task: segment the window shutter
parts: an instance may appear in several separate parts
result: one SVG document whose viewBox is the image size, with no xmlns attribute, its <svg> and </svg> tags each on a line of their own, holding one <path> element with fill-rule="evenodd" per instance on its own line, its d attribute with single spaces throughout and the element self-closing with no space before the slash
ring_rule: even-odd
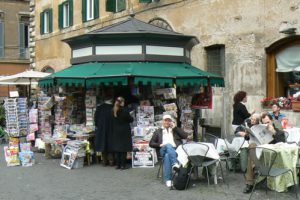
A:
<svg viewBox="0 0 300 200">
<path fill-rule="evenodd" d="M 82 21 L 85 22 L 87 21 L 87 16 L 86 13 L 87 15 L 86 8 L 87 10 L 86 0 L 82 0 Z"/>
<path fill-rule="evenodd" d="M 151 3 L 153 1 L 151 0 L 139 0 L 139 3 Z"/>
<path fill-rule="evenodd" d="M 69 26 L 72 26 L 73 24 L 73 0 L 69 0 Z"/>
<path fill-rule="evenodd" d="M 116 12 L 120 12 L 124 10 L 126 10 L 126 0 L 117 0 L 117 8 Z"/>
<path fill-rule="evenodd" d="M 43 35 L 44 33 L 44 12 L 41 12 L 40 15 L 40 34 Z"/>
<path fill-rule="evenodd" d="M 94 19 L 95 19 L 99 18 L 99 0 L 94 0 Z"/>
<path fill-rule="evenodd" d="M 2 22 L 0 22 L 0 57 L 4 57 L 4 23 Z"/>
<path fill-rule="evenodd" d="M 58 24 L 59 22 L 59 29 L 62 29 L 63 27 L 63 21 L 64 17 L 63 8 L 63 4 L 60 4 L 59 7 L 59 13 L 58 13 L 59 15 L 58 20 L 59 18 Z"/>
<path fill-rule="evenodd" d="M 48 10 L 49 14 L 49 32 L 50 34 L 53 30 L 53 13 L 52 9 L 50 9 Z"/>
<path fill-rule="evenodd" d="M 25 31 L 25 25 L 24 23 L 20 23 L 19 26 L 19 54 L 20 58 L 25 58 L 25 34 L 24 29 Z"/>
<path fill-rule="evenodd" d="M 106 0 L 106 11 L 109 12 L 116 12 L 116 0 Z"/>
</svg>

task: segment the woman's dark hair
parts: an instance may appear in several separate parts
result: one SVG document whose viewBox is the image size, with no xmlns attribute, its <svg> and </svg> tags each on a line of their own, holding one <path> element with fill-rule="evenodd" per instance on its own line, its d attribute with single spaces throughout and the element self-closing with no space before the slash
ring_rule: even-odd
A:
<svg viewBox="0 0 300 200">
<path fill-rule="evenodd" d="M 247 95 L 248 94 L 244 91 L 239 91 L 234 95 L 234 99 L 232 100 L 234 100 L 234 104 L 240 103 Z"/>
</svg>

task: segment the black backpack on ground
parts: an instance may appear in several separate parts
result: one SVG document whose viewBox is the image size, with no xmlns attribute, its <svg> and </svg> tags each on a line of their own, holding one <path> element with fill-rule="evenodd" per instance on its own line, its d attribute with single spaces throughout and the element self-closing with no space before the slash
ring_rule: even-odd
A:
<svg viewBox="0 0 300 200">
<path fill-rule="evenodd" d="M 177 190 L 184 190 L 188 179 L 188 175 L 190 168 L 186 168 L 180 167 L 176 173 L 174 174 L 173 183 L 173 187 Z"/>
</svg>

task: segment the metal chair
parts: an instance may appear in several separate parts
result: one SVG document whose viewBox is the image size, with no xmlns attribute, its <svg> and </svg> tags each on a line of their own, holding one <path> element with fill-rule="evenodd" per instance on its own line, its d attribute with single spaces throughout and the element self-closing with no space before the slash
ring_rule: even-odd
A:
<svg viewBox="0 0 300 200">
<path fill-rule="evenodd" d="M 163 176 L 163 165 L 164 161 L 162 157 L 159 157 L 158 160 L 159 168 L 157 174 L 157 178 L 162 178 Z"/>
<path fill-rule="evenodd" d="M 293 178 L 294 188 L 296 195 L 297 200 L 298 198 L 294 177 L 294 172 L 290 169 L 273 167 L 275 161 L 277 156 L 277 152 L 271 149 L 263 147 L 255 147 L 249 149 L 250 158 L 254 163 L 256 171 L 258 172 L 255 181 L 249 200 L 250 200 L 252 196 L 256 186 L 258 180 L 260 176 L 271 177 L 276 177 L 283 174 L 288 173 L 290 172 Z M 266 194 L 267 192 L 267 178 L 266 180 Z M 266 160 L 265 155 L 269 156 Z"/>
<path fill-rule="evenodd" d="M 213 144 L 216 149 L 217 149 L 218 141 L 219 138 L 216 136 L 209 133 L 206 133 L 204 139 L 203 137 L 204 141 L 205 142 Z M 219 164 L 221 170 L 223 181 L 224 183 L 225 181 L 223 175 L 223 168 L 221 162 Z M 220 161 L 224 161 L 224 160 L 224 156 L 221 154 L 219 154 L 220 158 Z M 228 167 L 228 165 L 227 161 L 226 162 L 226 167 Z M 226 158 L 225 160 L 226 160 L 228 159 Z"/>
<path fill-rule="evenodd" d="M 203 139 L 204 142 L 211 143 L 215 146 L 216 149 L 217 147 L 218 141 L 218 137 L 209 133 L 205 133 L 205 137 Z"/>
<path fill-rule="evenodd" d="M 196 143 L 188 143 L 183 145 L 182 147 L 185 152 L 187 155 L 190 162 L 191 166 L 190 170 L 188 174 L 188 179 L 186 184 L 185 189 L 188 187 L 190 180 L 191 174 L 194 169 L 199 167 L 203 167 L 206 169 L 206 173 L 208 182 L 208 185 L 210 185 L 209 176 L 208 167 L 217 163 L 219 161 L 217 160 L 206 160 L 207 157 L 206 156 L 209 150 L 209 146 L 206 144 L 198 142 L 194 142 Z M 223 173 L 222 171 L 222 177 L 224 181 Z"/>
<path fill-rule="evenodd" d="M 157 173 L 157 178 L 162 178 L 162 182 L 163 180 L 163 170 L 164 158 L 161 156 L 160 155 L 159 151 L 157 148 L 156 151 L 158 162 L 159 167 Z"/>
<path fill-rule="evenodd" d="M 231 147 L 230 146 L 232 142 L 235 137 L 234 135 L 230 136 L 229 136 L 224 139 L 225 141 L 225 143 L 227 150 L 228 151 L 221 156 L 221 160 L 225 160 L 226 164 L 227 170 L 229 170 L 229 161 L 236 163 L 240 160 L 239 155 L 240 151 L 243 146 L 245 142 L 245 140 L 243 137 L 243 142 L 241 142 L 237 149 L 235 149 Z M 235 166 L 233 169 L 234 173 L 236 170 Z"/>
</svg>

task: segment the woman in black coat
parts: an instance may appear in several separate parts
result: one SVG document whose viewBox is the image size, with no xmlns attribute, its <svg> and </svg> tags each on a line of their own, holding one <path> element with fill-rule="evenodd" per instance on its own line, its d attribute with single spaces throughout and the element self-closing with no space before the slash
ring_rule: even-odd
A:
<svg viewBox="0 0 300 200">
<path fill-rule="evenodd" d="M 125 101 L 123 97 L 118 97 L 115 102 L 113 108 L 113 144 L 114 152 L 116 152 L 116 162 L 117 166 L 116 169 L 126 169 L 126 158 L 127 152 L 131 152 L 132 150 L 132 144 L 131 131 L 130 124 L 133 120 L 129 113 L 124 107 L 124 105 Z"/>
<path fill-rule="evenodd" d="M 247 101 L 247 93 L 244 91 L 240 91 L 236 93 L 234 97 L 233 112 L 233 117 L 232 126 L 234 130 L 234 132 L 236 128 L 243 123 L 244 123 L 245 120 L 251 116 L 251 115 L 248 111 L 245 105 L 245 104 Z M 254 113 L 255 111 L 251 112 Z"/>
</svg>

